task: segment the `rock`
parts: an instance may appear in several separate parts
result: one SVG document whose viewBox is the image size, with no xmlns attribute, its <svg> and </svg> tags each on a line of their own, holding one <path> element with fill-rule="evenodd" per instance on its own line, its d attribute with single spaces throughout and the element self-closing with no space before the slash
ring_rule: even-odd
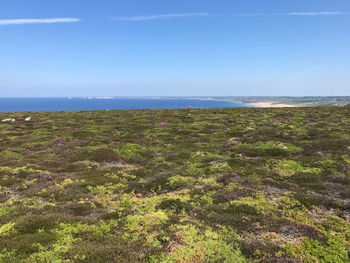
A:
<svg viewBox="0 0 350 263">
<path fill-rule="evenodd" d="M 31 120 L 31 117 L 28 117 L 26 118 L 25 119 L 26 122 Z"/>
<path fill-rule="evenodd" d="M 241 138 L 235 137 L 231 138 L 229 140 L 230 143 L 237 144 L 241 144 Z"/>
<path fill-rule="evenodd" d="M 15 119 L 14 118 L 10 118 L 8 119 L 4 119 L 2 120 L 3 124 L 5 122 L 15 122 Z"/>
</svg>

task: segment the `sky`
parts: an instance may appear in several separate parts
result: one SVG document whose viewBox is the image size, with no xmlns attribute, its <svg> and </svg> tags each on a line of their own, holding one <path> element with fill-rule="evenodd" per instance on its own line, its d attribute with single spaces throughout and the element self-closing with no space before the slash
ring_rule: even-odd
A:
<svg viewBox="0 0 350 263">
<path fill-rule="evenodd" d="M 290 1 L 270 0 L 72 0 L 0 0 L 0 97 L 107 96 L 341 96 L 350 95 L 350 0 L 296 0 Z"/>
</svg>

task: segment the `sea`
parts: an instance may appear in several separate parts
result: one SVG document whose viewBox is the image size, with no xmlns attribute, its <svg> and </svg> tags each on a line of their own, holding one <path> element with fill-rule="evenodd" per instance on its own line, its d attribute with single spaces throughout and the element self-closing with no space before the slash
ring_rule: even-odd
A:
<svg viewBox="0 0 350 263">
<path fill-rule="evenodd" d="M 251 107 L 251 105 L 227 100 L 203 99 L 189 99 L 173 98 L 169 99 L 147 98 L 110 98 L 106 99 L 92 98 L 0 98 L 0 112 L 28 112 L 51 111 L 71 111 L 94 110 L 116 110 L 149 109 L 179 109 L 191 107 L 192 108 L 215 108 L 238 107 Z"/>
</svg>

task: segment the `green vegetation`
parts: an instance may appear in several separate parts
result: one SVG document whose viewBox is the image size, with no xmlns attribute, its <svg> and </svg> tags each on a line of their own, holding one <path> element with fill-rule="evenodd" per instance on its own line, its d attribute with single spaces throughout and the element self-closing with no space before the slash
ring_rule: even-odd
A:
<svg viewBox="0 0 350 263">
<path fill-rule="evenodd" d="M 333 107 L 311 108 L 264 109 L 252 108 L 118 111 L 53 112 L 0 114 L 1 119 L 12 117 L 18 121 L 0 125 L 0 262 L 38 263 L 95 262 L 167 262 L 182 263 L 221 262 L 291 262 L 330 263 L 350 262 L 350 107 L 338 108 Z M 28 116 L 33 117 L 29 123 L 23 120 Z"/>
</svg>

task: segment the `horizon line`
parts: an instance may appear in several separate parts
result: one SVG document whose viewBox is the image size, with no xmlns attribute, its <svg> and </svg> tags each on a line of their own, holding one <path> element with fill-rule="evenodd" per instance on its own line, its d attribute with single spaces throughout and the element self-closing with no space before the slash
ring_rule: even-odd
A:
<svg viewBox="0 0 350 263">
<path fill-rule="evenodd" d="M 92 99 L 99 98 L 113 98 L 111 99 L 120 98 L 234 98 L 251 97 L 280 98 L 284 97 L 297 98 L 312 97 L 317 98 L 328 97 L 332 97 L 336 98 L 341 97 L 350 97 L 350 95 L 228 95 L 202 96 L 198 95 L 190 96 L 154 96 L 150 95 L 144 96 L 128 96 L 124 95 L 126 96 L 8 96 L 4 97 L 0 96 L 0 99 L 13 98 L 94 98 Z"/>
</svg>

